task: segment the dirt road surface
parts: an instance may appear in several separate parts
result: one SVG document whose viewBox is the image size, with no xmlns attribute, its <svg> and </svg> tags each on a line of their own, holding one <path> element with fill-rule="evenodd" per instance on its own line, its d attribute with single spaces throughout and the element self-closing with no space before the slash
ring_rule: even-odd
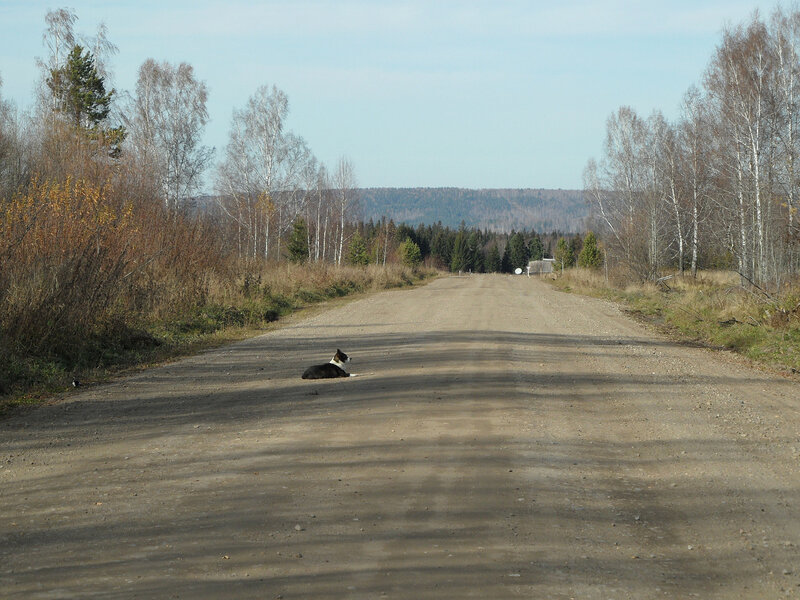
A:
<svg viewBox="0 0 800 600">
<path fill-rule="evenodd" d="M 598 599 L 800 597 L 800 384 L 750 369 L 729 357 L 669 342 L 644 329 L 606 302 L 564 294 L 528 277 L 476 276 L 439 279 L 424 287 L 376 294 L 320 313 L 254 339 L 69 395 L 65 400 L 0 422 L 0 598 L 372 599 L 555 598 Z M 328 360 L 338 346 L 351 355 L 355 379 L 301 381 L 304 367 Z"/>
</svg>

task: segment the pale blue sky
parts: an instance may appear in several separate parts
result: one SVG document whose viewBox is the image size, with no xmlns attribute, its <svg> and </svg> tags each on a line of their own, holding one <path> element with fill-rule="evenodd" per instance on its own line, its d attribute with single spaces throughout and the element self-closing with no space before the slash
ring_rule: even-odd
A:
<svg viewBox="0 0 800 600">
<path fill-rule="evenodd" d="M 260 84 L 275 85 L 287 93 L 290 104 L 289 128 L 306 139 L 318 158 L 332 167 L 341 155 L 353 161 L 361 187 L 508 187 L 580 188 L 582 171 L 587 159 L 600 153 L 607 116 L 621 105 L 630 105 L 644 115 L 659 108 L 670 118 L 676 116 L 681 98 L 690 85 L 699 84 L 724 26 L 745 21 L 757 7 L 767 17 L 777 3 L 739 0 L 615 1 L 462 0 L 458 1 L 295 0 L 251 2 L 240 0 L 71 0 L 63 4 L 33 0 L 0 0 L 0 94 L 22 108 L 30 106 L 38 74 L 34 57 L 45 56 L 42 40 L 46 10 L 70 6 L 77 14 L 76 32 L 92 36 L 102 20 L 119 51 L 112 61 L 116 89 L 133 90 L 138 68 L 147 58 L 190 63 L 210 90 L 207 142 L 222 157 L 233 108 L 241 108 Z"/>
</svg>

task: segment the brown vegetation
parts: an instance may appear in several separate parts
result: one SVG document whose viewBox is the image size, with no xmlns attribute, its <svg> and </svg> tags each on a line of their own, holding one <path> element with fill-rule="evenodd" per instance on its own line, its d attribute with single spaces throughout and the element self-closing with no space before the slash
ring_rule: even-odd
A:
<svg viewBox="0 0 800 600">
<path fill-rule="evenodd" d="M 136 94 L 126 106 L 111 111 L 116 92 L 104 88 L 105 58 L 82 49 L 73 28 L 77 18 L 70 9 L 48 12 L 45 42 L 49 55 L 41 64 L 42 78 L 33 119 L 0 98 L 0 400 L 63 388 L 74 379 L 100 378 L 108 370 L 164 358 L 182 352 L 219 331 L 260 328 L 296 307 L 363 290 L 408 284 L 424 274 L 386 262 L 389 240 L 383 240 L 381 262 L 374 247 L 370 266 L 344 266 L 345 245 L 355 229 L 351 213 L 354 176 L 350 163 L 342 160 L 336 175 L 329 179 L 300 137 L 283 129 L 284 112 L 252 116 L 250 125 L 272 132 L 270 154 L 258 153 L 253 139 L 241 139 L 252 160 L 220 166 L 217 178 L 230 198 L 243 199 L 237 204 L 218 203 L 222 211 L 192 210 L 191 193 L 196 193 L 212 152 L 198 143 L 207 119 L 205 85 L 195 79 L 191 66 L 144 61 Z M 286 263 L 287 234 L 294 221 L 306 217 L 309 240 L 299 240 L 307 255 L 304 265 Z M 274 178 L 244 188 L 265 168 Z M 94 47 L 112 49 L 99 31 Z"/>
<path fill-rule="evenodd" d="M 800 12 L 778 9 L 766 21 L 757 13 L 743 25 L 726 28 L 706 70 L 701 86 L 691 88 L 686 94 L 680 118 L 669 123 L 659 110 L 643 119 L 630 107 L 621 107 L 610 116 L 601 160 L 590 160 L 585 171 L 585 184 L 611 263 L 624 268 L 637 280 L 656 280 L 667 270 L 730 268 L 741 274 L 741 284 L 779 291 L 800 272 L 800 231 L 797 214 L 800 180 L 797 167 L 800 154 Z"/>
<path fill-rule="evenodd" d="M 158 196 L 134 196 L 117 170 L 108 170 L 105 179 L 67 177 L 62 181 L 33 179 L 26 189 L 0 205 L 0 376 L 0 395 L 40 385 L 63 386 L 76 373 L 148 359 L 161 345 L 173 348 L 227 326 L 259 327 L 297 306 L 370 288 L 409 284 L 417 275 L 401 267 L 337 267 L 324 263 L 303 266 L 241 259 L 226 243 L 226 229 L 221 224 L 168 210 Z"/>
<path fill-rule="evenodd" d="M 695 278 L 676 274 L 659 282 L 632 283 L 625 270 L 611 271 L 607 278 L 601 271 L 586 269 L 569 269 L 554 284 L 561 289 L 609 299 L 623 304 L 633 314 L 659 327 L 669 334 L 691 342 L 734 351 L 763 364 L 800 373 L 800 297 L 795 288 L 780 294 L 771 294 L 758 288 L 739 286 L 739 275 L 731 271 L 703 271 Z"/>
</svg>

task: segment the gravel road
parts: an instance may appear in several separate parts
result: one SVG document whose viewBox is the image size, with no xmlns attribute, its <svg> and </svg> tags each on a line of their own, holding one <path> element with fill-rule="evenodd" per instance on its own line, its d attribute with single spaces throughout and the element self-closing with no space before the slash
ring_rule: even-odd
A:
<svg viewBox="0 0 800 600">
<path fill-rule="evenodd" d="M 0 422 L 0 598 L 370 599 L 557 598 L 596 599 L 800 597 L 800 384 L 755 370 L 726 355 L 676 344 L 651 333 L 606 302 L 565 294 L 527 277 L 477 276 L 439 279 L 426 286 L 376 294 L 297 320 L 265 335 L 104 385 L 87 386 L 59 401 Z M 301 381 L 304 367 L 328 360 L 338 346 L 352 356 L 353 379 Z"/>
</svg>

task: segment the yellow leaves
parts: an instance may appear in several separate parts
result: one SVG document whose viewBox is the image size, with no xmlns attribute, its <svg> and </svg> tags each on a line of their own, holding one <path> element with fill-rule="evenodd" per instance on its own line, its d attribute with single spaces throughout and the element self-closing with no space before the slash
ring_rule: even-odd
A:
<svg viewBox="0 0 800 600">
<path fill-rule="evenodd" d="M 275 205 L 273 201 L 269 192 L 261 192 L 257 199 L 256 206 L 263 211 L 266 215 L 272 215 L 275 210 Z"/>
<path fill-rule="evenodd" d="M 134 208 L 130 199 L 120 203 L 115 197 L 110 183 L 100 184 L 81 178 L 68 177 L 62 181 L 42 181 L 38 178 L 34 180 L 26 193 L 19 195 L 10 202 L 0 205 L 0 256 L 12 257 L 28 263 L 48 257 L 63 257 L 70 256 L 89 246 L 98 248 L 119 244 L 123 232 L 132 228 L 134 223 Z"/>
</svg>

